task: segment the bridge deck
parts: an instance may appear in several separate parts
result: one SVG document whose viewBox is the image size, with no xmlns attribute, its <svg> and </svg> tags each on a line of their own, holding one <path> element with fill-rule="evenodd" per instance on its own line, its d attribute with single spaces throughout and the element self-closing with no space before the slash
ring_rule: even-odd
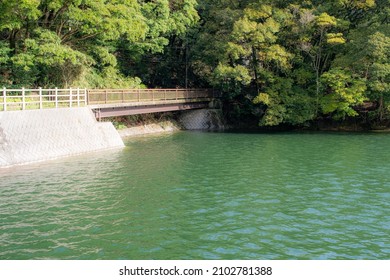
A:
<svg viewBox="0 0 390 280">
<path fill-rule="evenodd" d="M 202 89 L 130 89 L 124 90 L 88 90 L 88 106 L 93 109 L 97 118 L 130 115 L 150 113 L 173 111 L 206 108 L 211 100 L 212 101 L 215 96 L 213 91 Z"/>
<path fill-rule="evenodd" d="M 203 108 L 207 107 L 209 102 L 218 97 L 213 90 L 205 89 L 88 89 L 41 89 L 9 89 L 3 88 L 0 98 L 0 111 L 15 110 L 26 110 L 88 106 L 93 110 L 98 118 L 104 117 L 130 115 L 139 114 Z"/>
</svg>

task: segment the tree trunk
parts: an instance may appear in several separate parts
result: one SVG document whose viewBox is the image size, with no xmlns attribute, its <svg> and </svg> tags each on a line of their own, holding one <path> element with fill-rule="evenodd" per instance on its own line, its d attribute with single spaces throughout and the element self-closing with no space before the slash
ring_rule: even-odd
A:
<svg viewBox="0 0 390 280">
<path fill-rule="evenodd" d="M 259 93 L 259 84 L 258 79 L 257 64 L 257 60 L 256 51 L 254 47 L 252 45 L 252 53 L 253 67 L 255 78 L 255 82 L 256 86 L 257 94 Z"/>
<path fill-rule="evenodd" d="M 11 50 L 13 54 L 17 54 L 17 35 L 19 31 L 20 30 L 12 30 L 9 37 L 9 45 Z"/>
<path fill-rule="evenodd" d="M 381 123 L 383 121 L 384 109 L 384 105 L 383 94 L 380 95 L 379 104 L 379 119 Z"/>
<path fill-rule="evenodd" d="M 320 77 L 319 68 L 317 68 L 316 71 L 316 114 L 318 117 L 319 105 L 319 100 L 320 84 Z"/>
</svg>

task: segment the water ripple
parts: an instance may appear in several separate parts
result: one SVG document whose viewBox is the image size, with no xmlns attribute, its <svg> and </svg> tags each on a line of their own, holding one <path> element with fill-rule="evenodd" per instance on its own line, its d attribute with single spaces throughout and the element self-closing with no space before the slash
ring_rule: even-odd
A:
<svg viewBox="0 0 390 280">
<path fill-rule="evenodd" d="M 174 135 L 133 139 L 128 142 L 125 150 L 119 152 L 111 151 L 34 165 L 0 170 L 0 259 L 390 259 L 390 204 L 389 157 L 390 135 L 364 134 L 253 134 L 179 133 Z"/>
</svg>

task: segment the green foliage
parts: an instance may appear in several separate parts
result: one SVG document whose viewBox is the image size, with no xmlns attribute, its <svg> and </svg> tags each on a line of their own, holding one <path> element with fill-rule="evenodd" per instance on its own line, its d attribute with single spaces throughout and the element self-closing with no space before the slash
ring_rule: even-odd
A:
<svg viewBox="0 0 390 280">
<path fill-rule="evenodd" d="M 58 15 L 57 21 L 63 20 L 65 24 L 60 26 L 56 29 L 58 33 L 63 41 L 74 41 L 83 40 L 96 37 L 102 40 L 115 40 L 123 36 L 132 41 L 135 41 L 145 36 L 145 31 L 146 25 L 140 11 L 140 7 L 137 1 L 133 0 L 115 0 L 111 1 L 99 0 L 74 0 L 70 1 L 61 1 L 63 4 L 54 6 L 47 3 L 49 11 L 47 16 L 53 15 Z M 47 22 L 47 25 L 56 24 L 56 22 Z"/>
<path fill-rule="evenodd" d="M 122 130 L 127 128 L 127 127 L 124 123 L 117 120 L 113 121 L 112 122 L 112 123 L 117 130 Z"/>
<path fill-rule="evenodd" d="M 216 68 L 214 72 L 215 77 L 214 79 L 219 82 L 223 81 L 226 83 L 235 83 L 233 84 L 239 83 L 243 85 L 248 85 L 250 82 L 251 78 L 248 72 L 248 69 L 240 65 L 238 65 L 234 67 L 226 66 L 228 65 L 219 64 Z"/>
<path fill-rule="evenodd" d="M 388 25 L 377 25 L 375 19 L 370 19 L 373 21 L 371 25 L 364 25 L 352 31 L 349 36 L 349 43 L 346 45 L 345 52 L 337 56 L 334 62 L 334 66 L 351 71 L 354 75 L 366 80 L 367 91 L 366 94 L 369 99 L 379 104 L 376 114 L 380 120 L 384 118 L 387 111 L 385 108 L 390 100 L 390 67 L 389 63 L 390 59 L 390 30 Z"/>
<path fill-rule="evenodd" d="M 108 88 L 112 89 L 129 88 L 143 88 L 145 87 L 139 77 L 127 77 L 120 73 L 118 69 L 114 67 L 107 67 L 102 71 L 98 71 L 93 68 L 84 69 L 84 72 L 80 75 L 78 79 L 74 81 L 74 84 L 81 88 Z"/>
<path fill-rule="evenodd" d="M 259 93 L 259 95 L 254 98 L 253 103 L 256 104 L 263 104 L 269 106 L 271 104 L 270 95 L 266 93 Z"/>
<path fill-rule="evenodd" d="M 155 1 L 141 1 L 141 7 L 147 27 L 146 35 L 144 40 L 137 42 L 137 47 L 144 50 L 154 53 L 160 53 L 164 51 L 164 47 L 169 44 L 169 36 L 174 34 L 178 35 L 182 35 L 199 20 L 199 16 L 195 7 L 197 3 L 193 0 L 170 1 L 166 0 L 157 0 Z"/>
<path fill-rule="evenodd" d="M 198 13 L 195 7 L 198 1 L 190 0 L 170 1 L 166 0 L 148 1 L 124 0 L 16 0 L 5 0 L 0 2 L 0 71 L 2 75 L 1 84 L 14 87 L 24 86 L 28 87 L 47 86 L 77 86 L 81 83 L 88 87 L 97 87 L 141 86 L 138 78 L 128 77 L 122 72 L 130 72 L 131 63 L 123 61 L 124 56 L 135 62 L 140 55 L 162 52 L 172 36 L 183 36 L 199 19 Z"/>
<path fill-rule="evenodd" d="M 330 15 L 326 13 L 321 13 L 320 15 L 316 17 L 315 21 L 318 26 L 322 29 L 332 27 L 337 25 L 337 21 L 335 17 Z"/>
<path fill-rule="evenodd" d="M 7 76 L 8 65 L 10 62 L 10 56 L 11 50 L 5 42 L 0 41 L 0 84 L 6 84 L 7 79 L 6 74 Z"/>
<path fill-rule="evenodd" d="M 259 51 L 259 58 L 267 64 L 272 64 L 274 65 L 276 69 L 283 70 L 287 70 L 291 68 L 291 62 L 294 57 L 294 55 L 288 52 L 284 47 L 277 44 L 274 44 L 263 50 Z"/>
<path fill-rule="evenodd" d="M 345 38 L 344 38 L 342 33 L 329 33 L 327 34 L 326 35 L 326 42 L 329 44 L 334 45 L 341 44 L 345 44 L 346 42 Z"/>
<path fill-rule="evenodd" d="M 40 4 L 40 0 L 2 0 L 0 3 L 0 31 L 7 30 L 14 30 L 21 29 L 26 22 L 38 19 L 41 14 L 41 12 L 38 7 Z"/>
<path fill-rule="evenodd" d="M 312 120 L 315 115 L 314 99 L 308 94 L 308 92 L 294 85 L 294 81 L 292 79 L 278 78 L 274 78 L 273 84 L 268 88 L 266 93 L 261 93 L 252 101 L 256 104 L 261 104 L 265 106 L 265 113 L 259 124 L 262 126 L 273 126 L 282 124 L 282 123 L 294 125 L 302 125 Z"/>
<path fill-rule="evenodd" d="M 359 78 L 354 77 L 347 71 L 337 68 L 324 73 L 321 77 L 326 88 L 326 94 L 322 98 L 321 102 L 323 113 L 328 114 L 333 113 L 335 118 L 338 119 L 344 118 L 347 116 L 358 116 L 357 112 L 352 107 L 361 104 L 366 100 L 365 94 L 366 90 L 366 84 L 364 80 Z"/>
<path fill-rule="evenodd" d="M 260 125 L 274 126 L 283 124 L 304 125 L 325 114 L 337 119 L 358 116 L 357 106 L 366 100 L 378 105 L 377 115 L 380 119 L 384 118 L 390 103 L 390 0 L 367 0 L 295 1 L 247 0 L 243 1 L 215 0 L 1 0 L 0 8 L 0 86 L 15 87 L 62 86 L 110 88 L 131 87 L 173 87 L 178 86 L 213 87 L 222 91 L 224 100 L 237 114 L 237 118 L 257 119 Z"/>
</svg>

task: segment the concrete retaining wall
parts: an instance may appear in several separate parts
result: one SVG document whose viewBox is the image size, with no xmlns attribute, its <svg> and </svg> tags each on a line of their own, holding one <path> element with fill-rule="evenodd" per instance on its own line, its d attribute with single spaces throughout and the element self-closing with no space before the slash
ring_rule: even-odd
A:
<svg viewBox="0 0 390 280">
<path fill-rule="evenodd" d="M 201 109 L 199 110 L 194 110 L 186 111 L 182 113 L 179 119 L 180 124 L 187 130 L 223 130 L 224 128 L 222 113 L 221 109 Z"/>
<path fill-rule="evenodd" d="M 0 167 L 5 167 L 15 165 L 41 161 L 90 152 L 114 148 L 124 147 L 123 141 L 111 123 L 98 123 L 89 108 L 68 108 L 64 109 L 54 109 L 40 110 L 20 111 L 0 112 Z"/>
</svg>

